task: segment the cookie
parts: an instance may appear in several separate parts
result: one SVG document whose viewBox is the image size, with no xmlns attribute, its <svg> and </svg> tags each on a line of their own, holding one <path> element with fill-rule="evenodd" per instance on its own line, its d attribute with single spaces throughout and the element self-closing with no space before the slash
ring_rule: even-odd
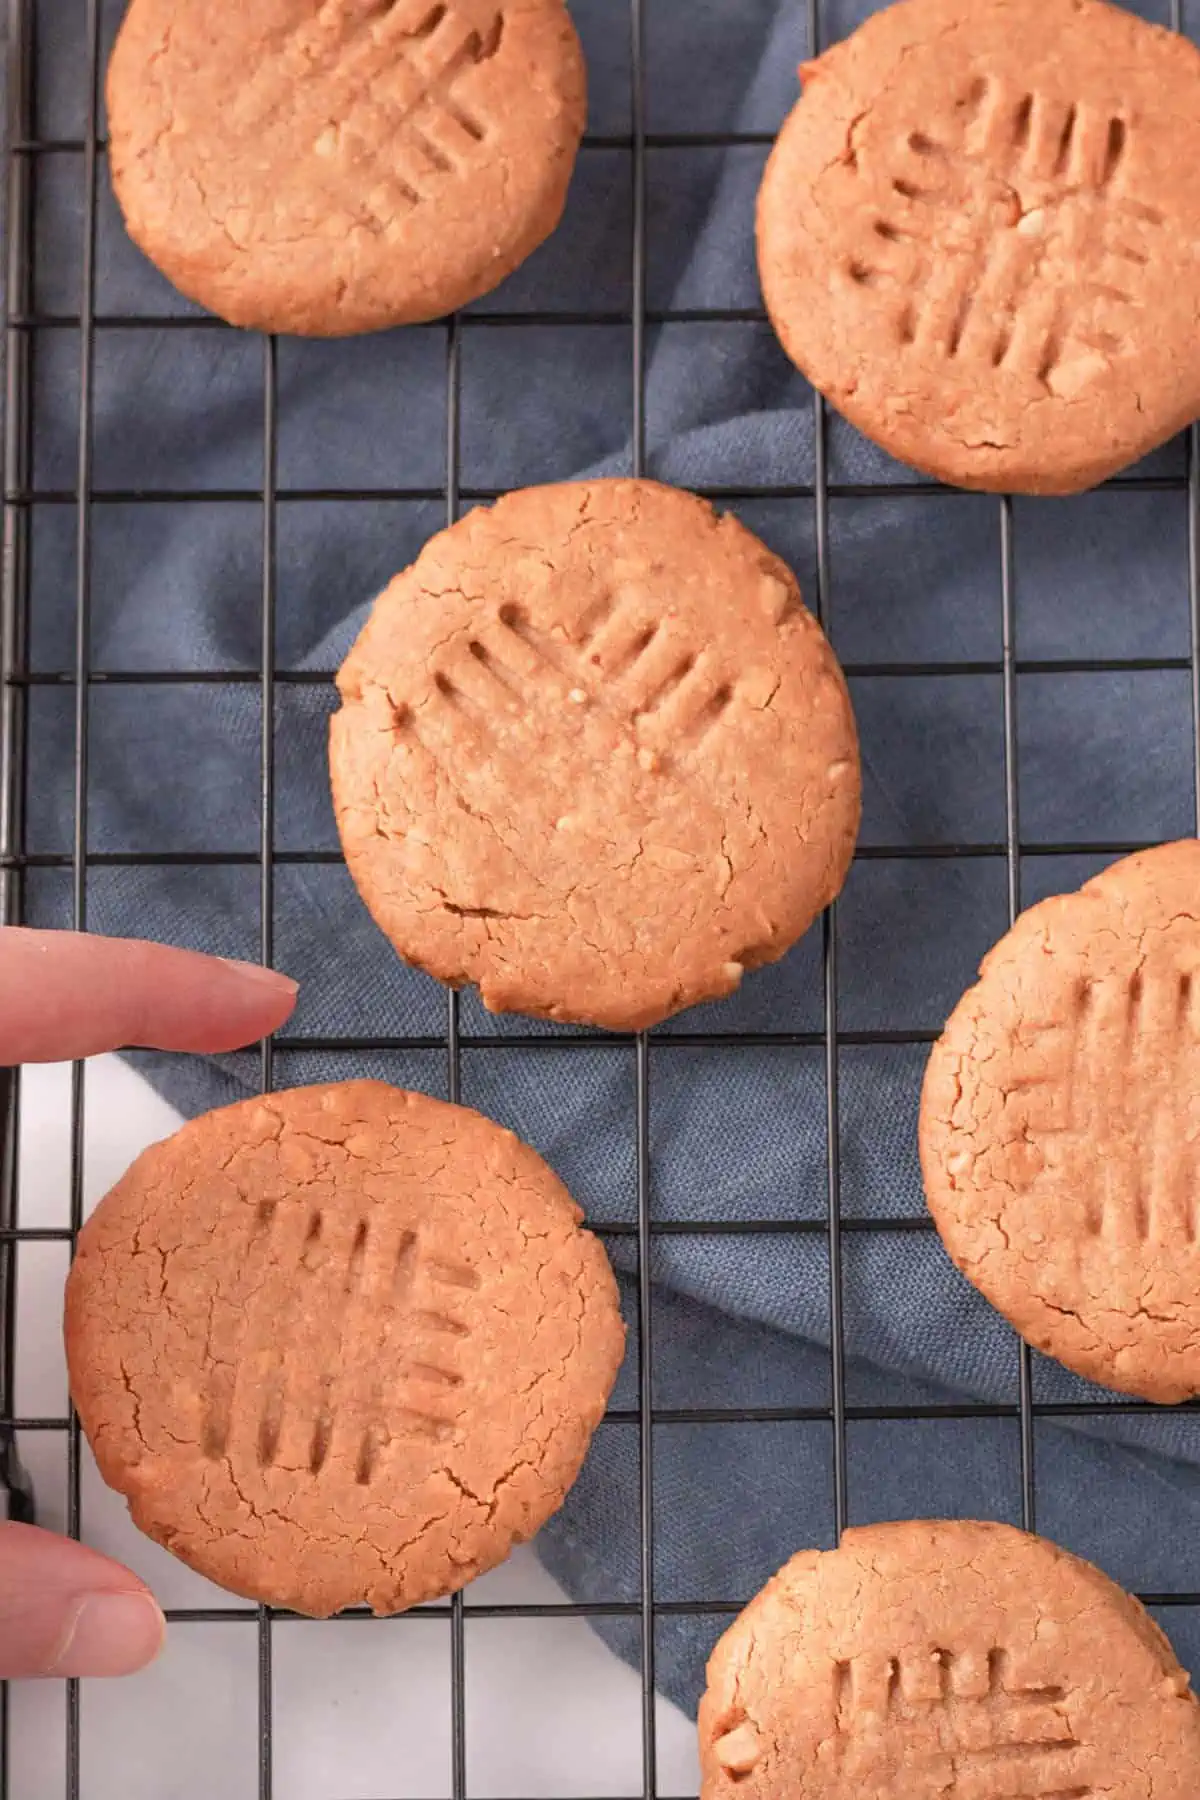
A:
<svg viewBox="0 0 1200 1800">
<path fill-rule="evenodd" d="M 715 1647 L 699 1717 L 703 1800 L 736 1795 L 745 1800 L 1100 1800 L 1193 1800 L 1200 1761 L 1200 1711 L 1168 1641 L 1139 1603 L 1092 1566 L 1045 1541 L 1004 1525 L 963 1521 L 910 1521 L 849 1530 L 836 1551 L 798 1553 L 753 1600 Z"/>
<path fill-rule="evenodd" d="M 621 1361 L 624 1334 L 608 1260 L 563 1187 L 534 1152 L 479 1114 L 372 1081 L 286 1091 L 203 1115 L 142 1155 L 85 1224 L 67 1286 L 65 1330 L 71 1393 L 104 1480 L 127 1497 L 134 1523 L 200 1573 L 239 1594 L 320 1617 L 359 1603 L 388 1614 L 450 1592 L 500 1561 L 556 1509 L 577 1473 Z"/>
<path fill-rule="evenodd" d="M 107 92 L 112 183 L 132 238 L 179 290 L 231 323 L 271 331 L 334 336 L 436 318 L 491 291 L 546 238 L 559 222 L 585 118 L 585 74 L 578 39 L 562 0 L 245 0 L 230 9 L 204 0 L 132 0 L 110 61 Z"/>
<path fill-rule="evenodd" d="M 524 489 L 469 515 L 435 538 L 382 595 L 337 678 L 343 706 L 331 723 L 333 797 L 349 869 L 375 919 L 404 958 L 451 984 L 476 982 L 486 1007 L 623 1029 L 646 1027 L 689 1004 L 731 993 L 745 970 L 782 956 L 838 891 L 850 860 L 859 817 L 859 765 L 852 712 L 841 672 L 789 569 L 738 523 L 693 496 L 652 482 L 613 480 Z"/>
<path fill-rule="evenodd" d="M 1096 0 L 901 0 L 802 69 L 804 95 L 785 122 L 767 167 L 758 205 L 759 263 L 767 308 L 789 357 L 855 426 L 901 461 L 962 487 L 1061 494 L 1087 488 L 1160 444 L 1200 412 L 1200 189 L 1189 173 L 1200 160 L 1200 53 L 1181 36 Z"/>
<path fill-rule="evenodd" d="M 1200 842 L 1188 839 L 1123 859 L 1075 893 L 1049 899 L 1028 910 L 983 961 L 979 981 L 957 1005 L 928 1063 L 920 1112 L 920 1147 L 929 1206 L 947 1249 L 961 1270 L 1032 1344 L 1088 1378 L 1125 1392 L 1169 1403 L 1200 1391 Z"/>
</svg>

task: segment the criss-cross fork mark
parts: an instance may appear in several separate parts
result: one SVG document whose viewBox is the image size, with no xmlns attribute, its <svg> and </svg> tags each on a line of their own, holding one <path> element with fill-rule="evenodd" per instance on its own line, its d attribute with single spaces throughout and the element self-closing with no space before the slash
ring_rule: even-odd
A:
<svg viewBox="0 0 1200 1800">
<path fill-rule="evenodd" d="M 888 1774 L 902 1774 L 910 1800 L 932 1800 L 952 1793 L 958 1800 L 1088 1800 L 1094 1791 L 1084 1768 L 1085 1748 L 1072 1731 L 1062 1704 L 1069 1698 L 1064 1686 L 1044 1683 L 1003 1648 L 957 1653 L 936 1647 L 924 1652 L 859 1657 L 833 1663 L 831 1673 L 836 1756 L 842 1777 L 874 1791 Z"/>
<path fill-rule="evenodd" d="M 1079 978 L 1062 1015 L 1026 1032 L 1014 1051 L 1014 1070 L 1006 1088 L 1006 1110 L 1021 1141 L 1037 1146 L 1038 1161 L 1029 1163 L 1035 1181 L 1043 1168 L 1068 1171 L 1077 1156 L 1091 1178 L 1082 1219 L 1084 1234 L 1126 1248 L 1155 1244 L 1177 1252 L 1200 1243 L 1200 1204 L 1188 1061 L 1200 1061 L 1200 983 L 1188 972 L 1151 957 L 1130 977 Z M 1081 1186 L 1080 1174 L 1067 1175 L 1071 1191 Z"/>
<path fill-rule="evenodd" d="M 208 1346 L 201 1451 L 212 1460 L 234 1455 L 267 1470 L 278 1464 L 318 1477 L 334 1455 L 352 1460 L 357 1483 L 371 1483 L 382 1451 L 393 1441 L 442 1442 L 454 1436 L 457 1407 L 450 1403 L 469 1378 L 462 1350 L 471 1333 L 473 1298 L 481 1283 L 476 1271 L 422 1242 L 419 1232 L 297 1205 L 264 1202 L 253 1213 L 245 1237 L 239 1294 L 215 1308 Z"/>
<path fill-rule="evenodd" d="M 311 146 L 317 155 L 364 183 L 363 198 L 372 216 L 383 224 L 412 210 L 426 198 L 430 180 L 468 165 L 487 135 L 488 124 L 457 89 L 463 72 L 490 59 L 501 45 L 504 13 L 497 9 L 482 28 L 445 0 L 381 0 L 347 18 L 346 0 L 325 0 L 314 16 L 282 38 L 231 104 L 232 124 L 244 135 L 257 135 L 284 111 L 293 112 L 305 88 L 333 97 L 338 112 L 321 127 Z"/>
<path fill-rule="evenodd" d="M 661 617 L 636 597 L 610 591 L 593 600 L 574 621 L 559 630 L 543 630 L 522 607 L 507 604 L 456 653 L 440 659 L 428 698 L 419 708 L 397 705 L 393 718 L 398 738 L 417 746 L 448 782 L 460 761 L 495 757 L 498 739 L 506 720 L 542 719 L 555 734 L 566 735 L 573 719 L 583 720 L 596 709 L 632 732 L 641 745 L 638 755 L 643 767 L 660 768 L 664 754 L 680 760 L 694 755 L 718 725 L 734 700 L 735 688 L 710 645 L 698 647 L 676 620 Z"/>
<path fill-rule="evenodd" d="M 371 1481 L 380 1449 L 393 1435 L 440 1443 L 454 1436 L 454 1418 L 443 1409 L 451 1394 L 464 1386 L 467 1378 L 461 1359 L 463 1344 L 471 1335 L 471 1296 L 481 1287 L 479 1275 L 466 1265 L 423 1252 L 417 1232 L 402 1233 L 395 1260 L 394 1294 L 405 1337 L 398 1359 L 398 1380 L 384 1406 L 381 1385 L 377 1383 L 359 1445 L 355 1479 L 363 1486 Z"/>
<path fill-rule="evenodd" d="M 889 174 L 889 205 L 868 226 L 845 271 L 853 285 L 886 288 L 893 294 L 896 341 L 968 364 L 1034 376 L 1057 392 L 1076 392 L 1125 346 L 1165 215 L 1128 191 L 1129 128 L 1126 120 L 979 77 L 958 99 L 950 116 L 928 132 L 914 129 L 898 147 Z"/>
</svg>

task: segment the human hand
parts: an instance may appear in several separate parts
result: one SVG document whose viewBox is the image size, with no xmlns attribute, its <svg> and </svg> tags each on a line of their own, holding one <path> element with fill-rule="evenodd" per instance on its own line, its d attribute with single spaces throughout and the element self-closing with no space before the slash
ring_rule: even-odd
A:
<svg viewBox="0 0 1200 1800">
<path fill-rule="evenodd" d="M 0 1068 L 26 1062 L 72 1060 L 127 1045 L 215 1054 L 242 1046 L 276 1031 L 293 1009 L 297 984 L 266 969 L 148 943 L 11 927 L 0 929 Z M 36 1675 L 91 1676 L 127 1674 L 150 1662 L 162 1645 L 165 1627 L 162 1614 L 146 1586 L 125 1567 L 78 1543 L 33 1526 L 0 1521 L 0 1678 Z"/>
</svg>

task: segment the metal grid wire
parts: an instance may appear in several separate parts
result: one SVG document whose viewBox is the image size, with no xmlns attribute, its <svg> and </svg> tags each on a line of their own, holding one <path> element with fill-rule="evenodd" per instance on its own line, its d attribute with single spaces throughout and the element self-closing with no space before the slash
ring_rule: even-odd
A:
<svg viewBox="0 0 1200 1800">
<path fill-rule="evenodd" d="M 275 717 L 277 688 L 328 681 L 328 675 L 275 667 L 278 503 L 332 499 L 438 501 L 452 523 L 464 502 L 495 498 L 496 489 L 466 486 L 459 477 L 463 332 L 536 323 L 631 326 L 632 474 L 646 469 L 646 335 L 650 325 L 688 322 L 761 323 L 759 308 L 650 309 L 647 304 L 646 150 L 766 146 L 769 133 L 650 133 L 646 126 L 645 0 L 613 0 L 612 31 L 628 34 L 631 78 L 629 134 L 586 138 L 588 147 L 628 151 L 632 173 L 631 310 L 584 312 L 477 312 L 445 324 L 446 433 L 444 479 L 438 487 L 282 488 L 278 480 L 278 397 L 276 340 L 263 339 L 262 473 L 254 487 L 196 492 L 104 488 L 104 502 L 231 501 L 260 508 L 262 564 L 259 669 L 190 671 L 97 669 L 91 659 L 94 356 L 98 329 L 224 330 L 215 318 L 97 315 L 95 303 L 101 68 L 101 0 L 78 0 L 87 17 L 86 130 L 82 140 L 38 137 L 34 0 L 7 0 L 8 65 L 3 566 L 0 593 L 0 923 L 22 920 L 26 870 L 69 870 L 73 924 L 87 929 L 89 871 L 109 865 L 253 865 L 259 870 L 261 960 L 272 963 L 275 873 L 282 864 L 337 863 L 337 852 L 276 849 Z M 537 1038 L 535 1048 L 566 1054 L 601 1042 L 628 1049 L 635 1072 L 636 1221 L 599 1225 L 603 1235 L 634 1238 L 637 1252 L 637 1406 L 610 1409 L 608 1419 L 637 1430 L 639 1449 L 640 1582 L 637 1600 L 619 1603 L 471 1605 L 471 1618 L 632 1617 L 640 1626 L 642 1793 L 656 1800 L 655 1621 L 673 1615 L 731 1615 L 747 1596 L 668 1602 L 656 1599 L 653 1530 L 653 1431 L 659 1423 L 821 1422 L 829 1426 L 834 1534 L 847 1524 L 847 1424 L 858 1420 L 1015 1419 L 1018 1427 L 1021 1520 L 1036 1528 L 1035 1418 L 1162 1411 L 1135 1400 L 1035 1401 L 1029 1347 L 1020 1345 L 1016 1401 L 899 1407 L 848 1403 L 842 1267 L 845 1234 L 926 1231 L 927 1218 L 843 1217 L 839 1155 L 839 1049 L 846 1045 L 928 1044 L 933 1030 L 839 1030 L 836 907 L 821 922 L 823 1025 L 819 1032 L 655 1032 L 653 1045 L 818 1047 L 823 1053 L 827 1107 L 825 1219 L 656 1220 L 651 1211 L 651 1057 L 647 1035 Z M 651 1248 L 654 1237 L 677 1234 L 811 1233 L 828 1241 L 830 1396 L 828 1406 L 670 1409 L 653 1407 Z M 256 852 L 94 853 L 88 833 L 89 696 L 98 686 L 253 682 L 261 699 L 259 847 Z M 1004 837 L 999 842 L 859 847 L 858 858 L 1003 857 L 1010 922 L 1019 910 L 1022 858 L 1069 854 L 1120 855 L 1144 846 L 1140 841 L 1022 843 L 1018 786 L 1017 677 L 1028 674 L 1175 671 L 1190 673 L 1194 773 L 1200 798 L 1200 444 L 1192 427 L 1183 476 L 1117 478 L 1109 488 L 1177 490 L 1186 509 L 1190 654 L 1186 657 L 1020 659 L 1016 649 L 1013 511 L 1009 498 L 996 501 L 1002 650 L 998 660 L 845 664 L 848 675 L 998 675 L 1003 705 Z M 25 1242 L 74 1241 L 83 1219 L 83 1064 L 73 1066 L 71 1086 L 69 1226 L 21 1227 L 18 1193 L 19 1073 L 0 1070 L 0 1476 L 8 1481 L 10 1517 L 32 1517 L 32 1498 L 15 1450 L 15 1432 L 56 1432 L 67 1436 L 68 1531 L 80 1533 L 81 1446 L 78 1419 L 15 1415 L 17 1246 Z M 74 771 L 73 839 L 69 853 L 27 853 L 29 694 L 38 686 L 61 686 L 73 695 Z M 74 509 L 76 577 L 73 666 L 48 672 L 31 670 L 28 654 L 31 520 L 38 506 Z M 78 314 L 35 311 L 33 278 L 37 164 L 60 156 L 81 160 L 84 192 Z M 32 365 L 38 333 L 75 333 L 80 377 L 75 482 L 71 488 L 34 488 L 32 447 Z M 825 403 L 813 395 L 815 462 L 813 482 L 699 489 L 715 501 L 790 500 L 811 505 L 816 552 L 813 609 L 830 630 L 830 499 L 949 496 L 938 483 L 837 483 L 829 479 Z M 449 1100 L 460 1098 L 462 1050 L 530 1048 L 530 1038 L 505 1031 L 474 1038 L 460 1030 L 459 995 L 449 992 L 442 1036 L 281 1038 L 260 1046 L 261 1089 L 272 1087 L 274 1050 L 441 1050 Z M 272 1628 L 282 1612 L 266 1606 L 168 1609 L 170 1622 L 254 1622 L 258 1646 L 258 1790 L 261 1800 L 273 1795 Z M 450 1607 L 452 1800 L 468 1794 L 463 1596 Z M 67 1683 L 66 1795 L 77 1800 L 81 1785 L 79 1690 Z M 8 1794 L 8 1695 L 0 1683 L 0 1800 Z M 1200 1590 L 1143 1594 L 1154 1607 L 1199 1607 Z M 805 0 L 810 54 L 823 48 L 822 0 Z M 1172 25 L 1179 30 L 1181 0 L 1170 0 Z"/>
</svg>

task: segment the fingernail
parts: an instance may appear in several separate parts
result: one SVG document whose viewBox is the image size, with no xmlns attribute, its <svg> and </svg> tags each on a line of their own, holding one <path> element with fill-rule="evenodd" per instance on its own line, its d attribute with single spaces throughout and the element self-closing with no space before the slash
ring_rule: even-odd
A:
<svg viewBox="0 0 1200 1800">
<path fill-rule="evenodd" d="M 225 958 L 219 959 L 229 969 L 258 984 L 271 987 L 294 996 L 298 991 L 298 983 L 282 973 L 260 964 Z"/>
<path fill-rule="evenodd" d="M 125 1675 L 140 1669 L 158 1654 L 165 1637 L 165 1619 L 151 1595 L 145 1592 L 98 1592 L 81 1597 L 67 1623 L 62 1640 L 48 1673 L 59 1676 L 96 1677 Z"/>
</svg>

